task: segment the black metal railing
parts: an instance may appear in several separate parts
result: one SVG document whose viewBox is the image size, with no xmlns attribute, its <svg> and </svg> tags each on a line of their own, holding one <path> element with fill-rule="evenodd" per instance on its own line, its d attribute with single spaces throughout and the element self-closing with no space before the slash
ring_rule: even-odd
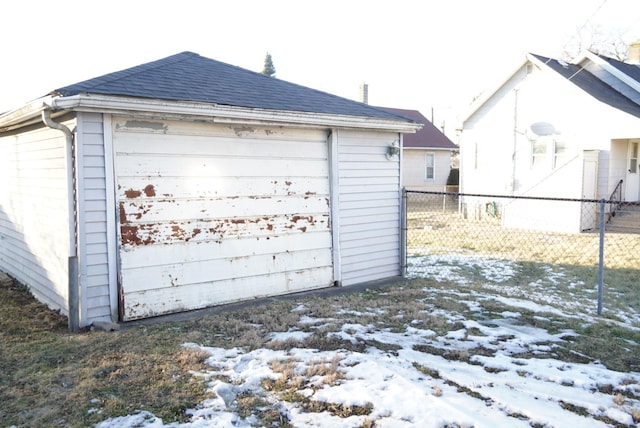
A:
<svg viewBox="0 0 640 428">
<path fill-rule="evenodd" d="M 623 180 L 621 179 L 617 184 L 610 196 L 609 199 L 612 202 L 610 206 L 610 218 L 615 215 L 615 212 L 619 210 L 622 200 L 622 188 Z"/>
</svg>

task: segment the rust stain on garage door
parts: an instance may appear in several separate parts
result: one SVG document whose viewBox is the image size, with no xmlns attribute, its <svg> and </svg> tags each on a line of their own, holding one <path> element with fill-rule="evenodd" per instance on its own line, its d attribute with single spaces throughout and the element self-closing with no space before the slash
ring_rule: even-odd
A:
<svg viewBox="0 0 640 428">
<path fill-rule="evenodd" d="M 134 199 L 140 197 L 142 194 L 142 192 L 138 190 L 130 189 L 128 190 L 126 190 L 125 193 L 126 198 L 130 199 Z"/>
<path fill-rule="evenodd" d="M 146 186 L 143 191 L 147 197 L 152 197 L 156 196 L 155 188 L 154 185 L 150 184 Z"/>
</svg>

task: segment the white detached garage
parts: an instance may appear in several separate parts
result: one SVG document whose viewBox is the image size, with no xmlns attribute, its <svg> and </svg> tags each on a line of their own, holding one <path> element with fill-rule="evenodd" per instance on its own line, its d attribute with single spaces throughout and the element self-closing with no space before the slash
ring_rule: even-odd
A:
<svg viewBox="0 0 640 428">
<path fill-rule="evenodd" d="M 421 126 L 408 118 L 186 52 L 67 87 L 17 110 L 0 115 L 0 180 L 9 184 L 0 190 L 0 268 L 28 285 L 39 299 L 69 315 L 71 329 L 98 321 L 125 321 L 256 298 L 340 285 L 348 285 L 400 275 L 400 158 L 386 155 L 390 145 L 402 143 L 402 133 L 416 131 Z"/>
</svg>

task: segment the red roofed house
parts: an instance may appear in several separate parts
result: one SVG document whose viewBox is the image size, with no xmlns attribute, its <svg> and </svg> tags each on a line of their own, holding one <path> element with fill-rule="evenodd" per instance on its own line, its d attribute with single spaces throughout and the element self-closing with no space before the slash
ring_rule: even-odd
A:
<svg viewBox="0 0 640 428">
<path fill-rule="evenodd" d="M 419 123 L 424 124 L 423 128 L 412 134 L 404 134 L 403 139 L 402 164 L 402 181 L 405 188 L 413 190 L 444 191 L 451 169 L 451 158 L 453 153 L 458 151 L 458 147 L 444 134 L 417 110 L 400 109 L 381 107 L 386 111 L 412 119 Z"/>
</svg>

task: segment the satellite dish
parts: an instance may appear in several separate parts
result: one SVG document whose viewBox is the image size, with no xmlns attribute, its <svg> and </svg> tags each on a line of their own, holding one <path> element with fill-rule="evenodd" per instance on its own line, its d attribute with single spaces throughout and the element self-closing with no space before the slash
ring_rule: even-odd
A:
<svg viewBox="0 0 640 428">
<path fill-rule="evenodd" d="M 561 133 L 556 130 L 554 126 L 550 123 L 546 122 L 536 122 L 532 124 L 531 123 L 530 128 L 533 133 L 538 136 L 547 136 Z"/>
</svg>

